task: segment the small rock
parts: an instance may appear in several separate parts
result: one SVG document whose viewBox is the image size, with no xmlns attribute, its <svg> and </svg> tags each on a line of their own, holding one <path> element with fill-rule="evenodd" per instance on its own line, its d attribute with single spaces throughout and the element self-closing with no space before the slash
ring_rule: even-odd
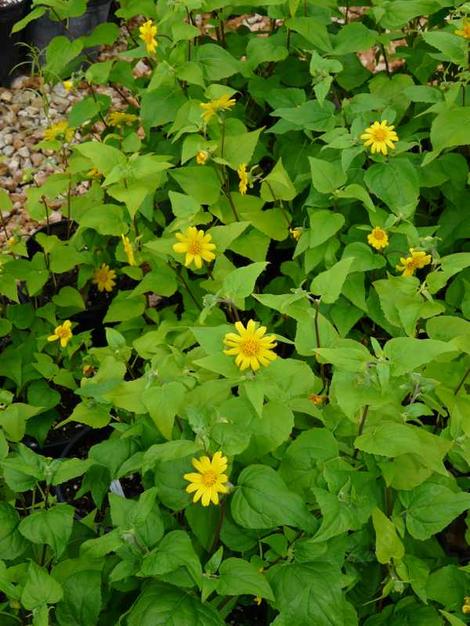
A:
<svg viewBox="0 0 470 626">
<path fill-rule="evenodd" d="M 8 145 L 4 147 L 2 151 L 5 156 L 11 156 L 14 152 L 15 151 L 13 146 L 12 145 Z"/>
<path fill-rule="evenodd" d="M 15 149 L 16 150 L 17 150 L 21 149 L 24 144 L 23 141 L 20 136 L 17 135 L 14 139 L 12 144 Z"/>
<path fill-rule="evenodd" d="M 0 95 L 0 100 L 2 100 L 4 102 L 11 102 L 13 97 L 11 91 L 7 90 L 5 91 L 3 91 Z"/>
<path fill-rule="evenodd" d="M 18 151 L 18 155 L 26 159 L 30 157 L 29 149 L 25 146 L 22 146 Z"/>
<path fill-rule="evenodd" d="M 8 211 L 2 211 L 1 214 L 2 214 L 2 218 L 4 219 L 8 219 L 10 216 L 10 212 Z"/>
<path fill-rule="evenodd" d="M 42 153 L 37 152 L 31 154 L 31 158 L 32 164 L 36 167 L 40 166 L 43 162 L 45 157 Z"/>
<path fill-rule="evenodd" d="M 19 169 L 20 165 L 18 158 L 15 158 L 11 159 L 8 165 L 9 165 L 9 168 L 12 173 L 17 171 Z"/>
<path fill-rule="evenodd" d="M 8 133 L 4 135 L 3 138 L 5 145 L 9 145 L 13 143 L 13 135 L 10 133 Z"/>
</svg>

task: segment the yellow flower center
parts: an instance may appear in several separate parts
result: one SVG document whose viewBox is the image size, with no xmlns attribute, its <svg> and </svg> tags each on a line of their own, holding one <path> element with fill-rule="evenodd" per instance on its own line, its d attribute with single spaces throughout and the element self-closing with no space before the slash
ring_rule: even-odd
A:
<svg viewBox="0 0 470 626">
<path fill-rule="evenodd" d="M 202 250 L 202 246 L 200 241 L 195 239 L 195 240 L 190 241 L 188 244 L 188 252 L 193 255 L 200 255 Z"/>
<path fill-rule="evenodd" d="M 251 338 L 246 340 L 241 343 L 241 350 L 245 356 L 254 356 L 258 354 L 259 350 L 259 342 L 255 339 Z"/>
<path fill-rule="evenodd" d="M 374 235 L 375 239 L 379 240 L 383 240 L 384 238 L 385 233 L 381 230 L 374 230 Z"/>
<path fill-rule="evenodd" d="M 201 476 L 202 483 L 206 486 L 209 487 L 213 485 L 217 482 L 217 474 L 213 471 L 209 470 L 209 471 L 203 473 Z"/>
<path fill-rule="evenodd" d="M 55 332 L 56 332 L 56 335 L 60 338 L 65 338 L 69 337 L 70 333 L 70 330 L 67 328 L 62 327 L 58 327 Z"/>
<path fill-rule="evenodd" d="M 373 135 L 375 140 L 378 141 L 384 141 L 388 136 L 388 130 L 383 128 L 378 128 L 373 130 Z"/>
</svg>

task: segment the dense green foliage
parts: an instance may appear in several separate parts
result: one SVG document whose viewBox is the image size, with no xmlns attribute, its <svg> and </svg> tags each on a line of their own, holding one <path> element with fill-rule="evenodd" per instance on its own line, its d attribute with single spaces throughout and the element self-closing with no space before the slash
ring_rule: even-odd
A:
<svg viewBox="0 0 470 626">
<path fill-rule="evenodd" d="M 1 333 L 0 450 L 0 556 L 1 624 L 31 623 L 37 626 L 218 626 L 226 622 L 286 626 L 431 626 L 468 624 L 465 596 L 470 594 L 466 519 L 470 463 L 470 396 L 465 392 L 470 363 L 470 270 L 467 163 L 470 128 L 467 3 L 456 0 L 372 0 L 360 15 L 335 0 L 179 0 L 121 0 L 117 16 L 129 24 L 127 48 L 110 60 L 80 64 L 85 47 L 115 42 L 120 30 L 111 22 L 71 44 L 62 36 L 50 42 L 42 72 L 48 82 L 87 83 L 90 94 L 72 107 L 66 125 L 49 129 L 42 145 L 60 154 L 64 169 L 28 192 L 28 210 L 33 219 L 45 219 L 50 201 L 61 199 L 68 222 L 57 235 L 44 230 L 30 243 L 13 239 L 0 256 Z M 254 319 L 276 335 L 275 360 L 255 371 L 238 368 L 233 354 L 225 354 L 224 337 Z M 228 480 L 218 505 L 194 502 L 186 489 L 192 460 L 219 452 L 228 459 Z M 210 235 L 214 261 L 186 267 L 175 236 L 194 226 Z M 386 121 L 398 136 L 384 154 L 373 153 L 361 137 L 374 121 Z M 157 26 L 156 51 L 147 52 L 134 19 L 139 14 Z M 55 16 L 67 19 L 84 11 L 85 0 L 50 0 Z M 127 119 L 115 114 L 101 86 L 113 86 L 128 99 Z M 51 453 L 57 433 L 83 437 L 61 455 Z M 268 15 L 261 33 L 250 31 L 235 15 Z M 380 64 L 374 73 L 365 67 L 357 54 L 365 51 Z M 24 23 L 47 12 L 38 1 Z M 143 57 L 150 71 L 132 72 Z M 200 13 L 207 16 L 205 34 L 197 24 Z M 6 192 L 0 192 L 0 208 L 9 206 Z"/>
</svg>

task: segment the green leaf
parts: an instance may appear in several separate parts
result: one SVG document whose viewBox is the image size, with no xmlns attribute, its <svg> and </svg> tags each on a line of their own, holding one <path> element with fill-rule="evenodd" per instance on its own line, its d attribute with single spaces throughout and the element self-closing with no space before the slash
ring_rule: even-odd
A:
<svg viewBox="0 0 470 626">
<path fill-rule="evenodd" d="M 276 597 L 276 605 L 280 612 L 280 619 L 275 620 L 282 626 L 314 626 L 339 626 L 347 623 L 344 618 L 344 610 L 345 602 L 341 588 L 341 574 L 339 568 L 330 563 L 318 561 L 314 563 L 302 564 L 290 564 L 284 563 L 273 570 L 272 574 L 269 578 Z"/>
<path fill-rule="evenodd" d="M 44 69 L 47 75 L 48 75 L 54 80 L 63 73 L 69 63 L 79 55 L 83 48 L 83 44 L 79 39 L 71 40 L 65 36 L 55 36 L 49 43 L 46 49 L 46 63 Z"/>
<path fill-rule="evenodd" d="M 172 439 L 173 426 L 175 417 L 183 403 L 185 393 L 186 389 L 184 385 L 178 382 L 170 382 L 159 387 L 153 386 L 144 390 L 142 400 L 154 422 L 159 430 L 166 439 Z"/>
<path fill-rule="evenodd" d="M 83 570 L 72 574 L 65 579 L 62 583 L 64 594 L 63 598 L 56 608 L 56 618 L 60 626 L 96 626 L 100 612 L 102 603 L 101 596 L 101 576 L 99 571 L 91 570 Z"/>
<path fill-rule="evenodd" d="M 202 68 L 204 73 L 204 76 L 207 81 L 217 81 L 229 77 L 238 72 L 242 69 L 241 62 L 233 57 L 229 52 L 219 45 L 211 44 L 198 45 L 196 49 L 197 53 L 195 59 Z"/>
<path fill-rule="evenodd" d="M 429 44 L 443 53 L 445 59 L 462 67 L 467 66 L 467 61 L 468 45 L 464 38 L 449 32 L 441 31 L 424 31 L 422 35 L 424 40 Z"/>
<path fill-rule="evenodd" d="M 36 544 L 47 544 L 54 550 L 56 557 L 59 557 L 65 549 L 72 532 L 74 508 L 66 504 L 58 504 L 48 509 L 34 512 L 20 522 L 19 530 L 24 537 Z"/>
<path fill-rule="evenodd" d="M 267 202 L 275 202 L 279 200 L 283 200 L 290 201 L 297 195 L 297 191 L 284 167 L 281 158 L 279 160 L 269 174 L 264 179 L 261 186 L 261 198 Z"/>
<path fill-rule="evenodd" d="M 325 194 L 330 194 L 346 183 L 347 177 L 342 168 L 341 161 L 336 161 L 332 162 L 312 157 L 309 158 L 313 185 L 318 192 Z"/>
<path fill-rule="evenodd" d="M 440 356 L 457 350 L 453 345 L 445 342 L 431 339 L 417 339 L 409 337 L 397 337 L 389 340 L 384 347 L 384 354 L 392 362 L 392 374 L 398 376 L 415 370 L 424 365 L 429 363 Z"/>
<path fill-rule="evenodd" d="M 365 25 L 358 21 L 344 25 L 334 39 L 334 49 L 333 54 L 338 55 L 342 55 L 367 50 L 374 46 L 376 42 L 377 36 L 376 32 L 368 29 Z"/>
<path fill-rule="evenodd" d="M 470 508 L 470 493 L 456 492 L 441 484 L 429 482 L 418 486 L 415 490 L 407 492 L 400 492 L 400 499 L 406 509 L 406 525 L 409 533 L 415 538 L 421 541 L 425 541 L 442 530 L 463 512 Z"/>
<path fill-rule="evenodd" d="M 5 502 L 0 502 L 0 559 L 5 560 L 13 560 L 20 556 L 25 550 L 27 545 L 23 537 L 18 530 L 18 526 L 20 522 L 20 518 L 18 514 L 12 506 Z"/>
<path fill-rule="evenodd" d="M 470 107 L 455 107 L 436 116 L 431 126 L 431 140 L 434 151 L 440 152 L 446 148 L 470 144 Z"/>
<path fill-rule="evenodd" d="M 211 167 L 206 165 L 205 167 L 197 166 L 188 166 L 170 171 L 171 175 L 181 187 L 185 193 L 201 204 L 208 205 L 214 204 L 218 200 L 220 193 L 220 182 L 215 170 Z"/>
<path fill-rule="evenodd" d="M 251 160 L 260 136 L 262 129 L 259 129 L 254 131 L 235 135 L 227 135 L 224 140 L 223 157 L 234 169 L 238 168 L 243 162 L 246 166 Z"/>
<path fill-rule="evenodd" d="M 74 146 L 74 149 L 90 160 L 90 167 L 94 167 L 106 176 L 117 166 L 124 166 L 126 162 L 126 159 L 123 153 L 119 150 L 107 144 L 96 142 L 86 142 Z"/>
<path fill-rule="evenodd" d="M 250 563 L 242 559 L 236 558 L 230 558 L 223 561 L 219 569 L 219 579 L 217 583 L 217 590 L 218 594 L 223 596 L 252 595 L 258 596 L 270 600 L 275 600 L 271 588 L 264 575 L 260 573 L 256 567 Z"/>
<path fill-rule="evenodd" d="M 325 25 L 319 20 L 313 17 L 293 17 L 286 21 L 286 27 L 298 33 L 308 41 L 320 50 L 324 52 L 332 52 L 332 46 L 329 34 Z"/>
<path fill-rule="evenodd" d="M 125 217 L 125 207 L 115 204 L 104 204 L 90 208 L 84 212 L 77 220 L 81 228 L 89 228 L 94 230 L 103 235 L 108 235 L 119 236 L 127 231 L 128 226 Z"/>
<path fill-rule="evenodd" d="M 189 578 L 187 586 L 196 586 L 200 587 L 202 583 L 202 568 L 198 557 L 195 552 L 188 534 L 184 531 L 177 530 L 167 533 L 158 546 L 144 557 L 141 568 L 138 575 L 148 577 L 168 575 L 175 572 L 183 567 Z"/>
<path fill-rule="evenodd" d="M 319 210 L 314 209 L 309 211 L 310 221 L 310 238 L 309 247 L 314 248 L 322 244 L 336 234 L 341 229 L 345 222 L 345 218 L 342 214 L 323 209 Z"/>
<path fill-rule="evenodd" d="M 233 300 L 248 297 L 253 293 L 256 281 L 262 272 L 266 269 L 267 263 L 263 262 L 259 262 L 238 268 L 227 274 L 223 281 L 222 292 L 224 296 Z"/>
<path fill-rule="evenodd" d="M 413 214 L 418 202 L 419 192 L 419 177 L 416 168 L 407 158 L 401 157 L 390 159 L 387 163 L 377 163 L 368 168 L 365 174 L 364 179 L 370 192 L 380 198 L 395 214 L 409 217 Z"/>
<path fill-rule="evenodd" d="M 43 568 L 38 565 L 33 561 L 30 561 L 21 597 L 21 602 L 24 607 L 29 610 L 33 610 L 38 608 L 47 604 L 54 604 L 62 600 L 63 592 L 61 585 Z"/>
<path fill-rule="evenodd" d="M 336 192 L 336 197 L 341 198 L 354 198 L 360 200 L 368 211 L 373 213 L 377 212 L 375 206 L 370 196 L 365 188 L 358 184 L 354 183 L 347 186 L 343 189 Z"/>
<path fill-rule="evenodd" d="M 209 604 L 203 604 L 193 595 L 173 586 L 158 582 L 154 582 L 145 587 L 131 608 L 126 618 L 127 626 L 223 626 L 224 622 L 215 609 Z"/>
<path fill-rule="evenodd" d="M 317 275 L 312 281 L 310 287 L 311 292 L 321 297 L 322 301 L 327 304 L 334 303 L 338 298 L 342 290 L 343 286 L 354 260 L 353 256 L 339 261 L 329 269 Z"/>
<path fill-rule="evenodd" d="M 145 296 L 141 295 L 133 296 L 131 291 L 120 291 L 110 304 L 105 317 L 103 321 L 106 323 L 113 322 L 118 322 L 130 320 L 140 316 L 144 312 L 146 304 Z"/>
<path fill-rule="evenodd" d="M 231 503 L 231 512 L 236 523 L 245 528 L 252 529 L 268 529 L 283 525 L 291 526 L 304 529 L 308 532 L 313 532 L 315 528 L 315 520 L 307 509 L 300 496 L 291 492 L 279 476 L 272 468 L 262 465 L 250 465 L 243 470 L 238 479 L 238 485 Z M 278 505 L 282 501 L 282 508 Z"/>
<path fill-rule="evenodd" d="M 398 457 L 405 454 L 412 454 L 418 457 L 424 467 L 428 467 L 436 472 L 446 476 L 447 472 L 443 464 L 444 457 L 452 447 L 453 443 L 430 433 L 421 427 L 384 420 L 366 429 L 365 433 L 356 438 L 354 446 L 358 449 L 371 454 L 390 457 Z"/>
<path fill-rule="evenodd" d="M 401 560 L 405 554 L 403 544 L 399 538 L 394 524 L 379 508 L 375 507 L 372 513 L 372 517 L 374 528 L 376 535 L 376 553 L 378 562 L 383 564 L 390 563 L 392 559 Z"/>
</svg>

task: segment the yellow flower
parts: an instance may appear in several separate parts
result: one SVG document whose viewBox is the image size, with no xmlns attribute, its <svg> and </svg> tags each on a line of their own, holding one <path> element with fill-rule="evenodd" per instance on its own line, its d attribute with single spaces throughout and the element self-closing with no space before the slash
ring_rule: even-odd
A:
<svg viewBox="0 0 470 626">
<path fill-rule="evenodd" d="M 149 54 L 154 54 L 158 45 L 156 38 L 157 32 L 157 27 L 152 20 L 147 20 L 144 24 L 140 26 L 139 31 L 140 39 L 145 42 L 146 49 Z"/>
<path fill-rule="evenodd" d="M 466 19 L 464 19 L 463 23 L 462 28 L 455 31 L 454 30 L 454 34 L 462 37 L 466 39 L 470 39 L 470 20 Z M 470 613 L 470 608 L 469 611 Z"/>
<path fill-rule="evenodd" d="M 289 231 L 294 240 L 298 241 L 300 238 L 302 234 L 303 230 L 304 229 L 300 227 L 296 227 L 294 228 L 290 228 Z"/>
<path fill-rule="evenodd" d="M 205 456 L 198 459 L 193 458 L 192 463 L 198 473 L 186 473 L 183 478 L 191 483 L 186 488 L 186 492 L 190 493 L 194 493 L 193 502 L 197 502 L 201 499 L 202 506 L 208 506 L 211 502 L 217 506 L 219 503 L 219 493 L 224 494 L 228 492 L 228 476 L 224 473 L 227 468 L 227 458 L 219 451 L 213 455 L 212 460 Z"/>
<path fill-rule="evenodd" d="M 201 150 L 196 153 L 196 163 L 199 165 L 204 165 L 207 161 L 209 157 L 209 153 L 205 150 Z"/>
<path fill-rule="evenodd" d="M 369 243 L 374 249 L 379 250 L 388 246 L 389 242 L 388 235 L 386 231 L 379 227 L 374 227 L 370 233 L 367 238 Z"/>
<path fill-rule="evenodd" d="M 224 111 L 229 110 L 236 104 L 236 100 L 232 98 L 225 94 L 218 98 L 214 99 L 207 103 L 201 103 L 200 106 L 203 110 L 202 116 L 205 123 L 209 122 L 210 119 L 220 111 Z"/>
<path fill-rule="evenodd" d="M 107 264 L 103 263 L 100 268 L 96 269 L 92 280 L 93 284 L 97 285 L 98 291 L 102 292 L 104 291 L 111 292 L 115 285 L 116 272 L 110 268 Z"/>
<path fill-rule="evenodd" d="M 384 155 L 388 155 L 388 148 L 394 149 L 395 147 L 393 142 L 397 142 L 398 138 L 393 125 L 389 126 L 386 120 L 380 122 L 376 121 L 368 128 L 364 132 L 360 137 L 363 141 L 365 146 L 371 148 L 372 155 L 376 152 L 380 152 Z"/>
<path fill-rule="evenodd" d="M 57 326 L 54 330 L 54 334 L 50 335 L 47 339 L 50 343 L 57 340 L 60 340 L 61 347 L 65 348 L 72 337 L 71 322 L 70 320 L 65 320 L 61 325 Z"/>
<path fill-rule="evenodd" d="M 66 80 L 62 82 L 64 89 L 68 92 L 72 91 L 72 90 L 74 86 L 74 82 L 71 80 Z"/>
<path fill-rule="evenodd" d="M 111 126 L 118 127 L 129 126 L 133 124 L 137 119 L 138 121 L 138 116 L 134 114 L 131 114 L 119 111 L 114 111 L 108 114 L 108 121 Z"/>
<path fill-rule="evenodd" d="M 75 132 L 73 128 L 69 128 L 67 121 L 64 120 L 53 125 L 44 130 L 44 139 L 48 141 L 52 141 L 61 138 L 68 142 L 73 138 Z"/>
<path fill-rule="evenodd" d="M 92 167 L 87 173 L 87 177 L 92 178 L 98 178 L 102 176 L 102 175 L 99 170 L 95 167 Z"/>
<path fill-rule="evenodd" d="M 237 172 L 240 180 L 239 183 L 239 190 L 242 195 L 245 195 L 247 191 L 248 185 L 248 177 L 246 169 L 246 164 L 243 163 L 238 167 Z"/>
<path fill-rule="evenodd" d="M 470 614 L 470 597 L 465 597 L 464 599 L 464 603 L 462 607 L 462 612 L 465 614 Z"/>
<path fill-rule="evenodd" d="M 309 400 L 316 406 L 320 406 L 324 404 L 327 400 L 327 396 L 324 395 L 312 394 L 309 396 Z"/>
<path fill-rule="evenodd" d="M 131 266 L 137 266 L 135 258 L 133 246 L 128 237 L 123 234 L 122 233 L 121 237 L 123 245 L 124 251 L 127 257 L 128 263 Z"/>
<path fill-rule="evenodd" d="M 267 366 L 278 357 L 272 349 L 277 345 L 275 339 L 275 335 L 265 335 L 267 328 L 264 326 L 257 327 L 256 321 L 250 320 L 245 328 L 241 321 L 236 322 L 235 327 L 238 333 L 227 333 L 224 338 L 224 343 L 227 348 L 223 353 L 232 356 L 236 356 L 235 363 L 242 371 L 250 367 L 254 371 L 258 370 L 260 365 Z"/>
<path fill-rule="evenodd" d="M 193 262 L 198 270 L 202 267 L 203 261 L 210 262 L 215 259 L 215 255 L 213 251 L 216 247 L 215 244 L 211 243 L 212 237 L 210 234 L 205 234 L 203 230 L 198 230 L 196 227 L 192 226 L 187 228 L 184 233 L 176 233 L 176 237 L 179 241 L 173 245 L 173 250 L 178 253 L 186 253 L 184 266 L 189 267 Z"/>
<path fill-rule="evenodd" d="M 254 598 L 254 602 L 259 606 L 260 604 L 261 606 L 262 600 L 261 596 L 255 596 Z"/>
<path fill-rule="evenodd" d="M 427 265 L 431 263 L 432 259 L 431 255 L 427 254 L 423 251 L 415 251 L 412 247 L 409 252 L 410 252 L 410 256 L 400 258 L 401 265 L 396 265 L 396 270 L 401 271 L 403 276 L 413 276 L 416 270 L 424 268 Z"/>
</svg>

